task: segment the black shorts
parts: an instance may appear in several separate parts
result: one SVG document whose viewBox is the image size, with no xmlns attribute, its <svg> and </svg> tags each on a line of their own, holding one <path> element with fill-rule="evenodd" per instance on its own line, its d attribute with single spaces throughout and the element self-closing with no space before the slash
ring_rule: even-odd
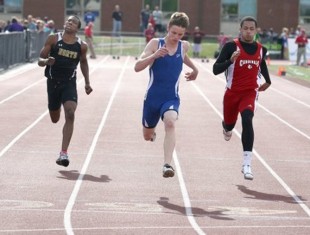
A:
<svg viewBox="0 0 310 235">
<path fill-rule="evenodd" d="M 52 111 L 58 110 L 61 106 L 61 104 L 65 103 L 67 101 L 73 101 L 77 103 L 78 99 L 77 91 L 76 86 L 76 80 L 62 81 L 58 81 L 50 79 L 47 79 L 47 83 L 48 103 L 48 109 Z"/>
</svg>

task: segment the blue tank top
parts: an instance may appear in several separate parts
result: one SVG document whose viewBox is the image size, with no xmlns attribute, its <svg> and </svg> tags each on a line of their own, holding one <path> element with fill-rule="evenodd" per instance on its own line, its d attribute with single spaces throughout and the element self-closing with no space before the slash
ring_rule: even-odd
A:
<svg viewBox="0 0 310 235">
<path fill-rule="evenodd" d="M 156 59 L 153 63 L 149 70 L 150 78 L 146 96 L 146 99 L 153 99 L 162 102 L 176 98 L 179 98 L 178 92 L 179 88 L 179 81 L 183 66 L 183 53 L 182 42 L 179 40 L 178 45 L 176 52 L 172 55 L 167 55 L 163 57 Z M 160 38 L 158 48 L 162 47 L 165 43 L 163 38 Z"/>
</svg>

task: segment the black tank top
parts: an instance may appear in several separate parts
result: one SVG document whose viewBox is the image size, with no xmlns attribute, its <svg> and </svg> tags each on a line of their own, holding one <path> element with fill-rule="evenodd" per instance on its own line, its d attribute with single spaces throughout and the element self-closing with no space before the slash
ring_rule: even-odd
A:
<svg viewBox="0 0 310 235">
<path fill-rule="evenodd" d="M 52 48 L 49 56 L 54 57 L 55 61 L 54 65 L 50 66 L 47 65 L 45 69 L 45 76 L 50 79 L 60 80 L 65 81 L 74 79 L 76 81 L 76 70 L 80 60 L 81 52 L 81 39 L 78 37 L 76 42 L 72 44 L 68 44 L 63 41 L 62 37 L 62 33 L 57 33 L 58 40 L 56 44 Z"/>
</svg>

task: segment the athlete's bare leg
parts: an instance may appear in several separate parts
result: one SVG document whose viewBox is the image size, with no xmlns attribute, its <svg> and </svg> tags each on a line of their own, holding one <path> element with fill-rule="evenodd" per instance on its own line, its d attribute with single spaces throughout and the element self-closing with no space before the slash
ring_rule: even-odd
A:
<svg viewBox="0 0 310 235">
<path fill-rule="evenodd" d="M 175 123 L 178 117 L 178 115 L 176 111 L 170 110 L 172 111 L 169 111 L 165 112 L 163 120 L 165 128 L 164 148 L 164 164 L 166 164 L 166 163 L 170 165 L 172 160 L 173 152 L 176 144 L 175 129 Z"/>
<path fill-rule="evenodd" d="M 69 146 L 73 132 L 74 126 L 75 112 L 77 105 L 77 103 L 73 101 L 69 101 L 65 102 L 63 106 L 64 106 L 65 119 L 65 123 L 63 127 L 63 135 L 62 146 L 62 150 L 67 150 Z"/>
</svg>

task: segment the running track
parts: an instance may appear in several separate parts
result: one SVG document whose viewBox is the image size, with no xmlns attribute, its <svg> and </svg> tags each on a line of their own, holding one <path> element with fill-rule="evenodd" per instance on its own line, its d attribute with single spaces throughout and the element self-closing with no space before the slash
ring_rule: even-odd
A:
<svg viewBox="0 0 310 235">
<path fill-rule="evenodd" d="M 240 171 L 242 164 L 240 134 L 240 118 L 231 140 L 227 142 L 223 139 L 221 126 L 222 100 L 225 83 L 222 75 L 216 77 L 212 73 L 213 59 L 209 63 L 195 62 L 200 71 L 198 79 L 193 82 L 186 82 L 184 78 L 180 84 L 181 105 L 180 118 L 177 123 L 177 143 L 173 163 L 177 173 L 174 178 L 162 178 L 163 150 L 163 127 L 161 122 L 158 128 L 156 143 L 143 141 L 141 122 L 142 102 L 148 80 L 148 70 L 136 74 L 133 69 L 135 61 L 134 57 L 125 57 L 115 60 L 108 56 L 102 56 L 95 60 L 89 60 L 91 84 L 94 90 L 90 96 L 85 95 L 81 72 L 78 77 L 79 103 L 76 115 L 76 125 L 69 151 L 71 162 L 69 167 L 65 168 L 54 164 L 60 148 L 63 115 L 59 124 L 51 124 L 47 110 L 46 86 L 42 69 L 34 63 L 19 67 L 0 75 L 0 135 L 0 234 L 174 234 L 180 235 L 203 234 L 285 234 L 310 234 L 310 189 L 309 184 L 310 154 L 310 93 L 308 88 L 278 77 L 272 77 L 272 86 L 265 92 L 261 93 L 254 120 L 255 132 L 255 155 L 253 161 L 254 181 L 245 181 Z"/>
</svg>

